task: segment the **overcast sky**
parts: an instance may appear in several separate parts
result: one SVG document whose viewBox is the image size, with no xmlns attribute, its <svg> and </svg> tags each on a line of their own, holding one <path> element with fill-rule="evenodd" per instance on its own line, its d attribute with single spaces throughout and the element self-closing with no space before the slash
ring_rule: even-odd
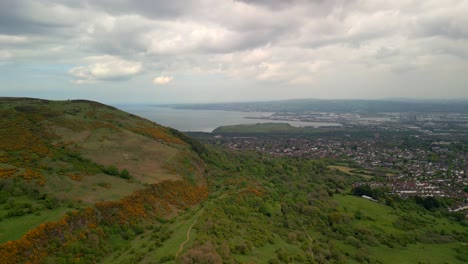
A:
<svg viewBox="0 0 468 264">
<path fill-rule="evenodd" d="M 114 0 L 0 0 L 0 96 L 23 96 L 55 99 L 82 98 L 112 103 L 139 102 L 147 103 L 244 101 L 301 98 L 381 98 L 400 97 L 423 98 L 468 98 L 468 0 L 308 0 L 251 0 L 237 1 L 217 0 L 183 1 L 151 0 L 146 1 Z"/>
</svg>

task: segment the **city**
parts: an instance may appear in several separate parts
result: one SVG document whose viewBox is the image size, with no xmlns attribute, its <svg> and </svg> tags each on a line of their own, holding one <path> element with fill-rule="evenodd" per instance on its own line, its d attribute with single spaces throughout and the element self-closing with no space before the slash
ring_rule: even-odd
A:
<svg viewBox="0 0 468 264">
<path fill-rule="evenodd" d="M 364 126 L 360 123 L 353 122 L 347 123 L 345 128 L 330 128 L 329 133 L 289 134 L 278 134 L 266 133 L 262 134 L 222 133 L 215 133 L 207 140 L 210 144 L 221 145 L 230 149 L 241 151 L 255 151 L 274 156 L 299 157 L 314 159 L 324 159 L 331 160 L 343 166 L 332 166 L 332 168 L 349 173 L 363 176 L 363 182 L 355 182 L 355 186 L 367 184 L 374 188 L 386 188 L 390 193 L 404 197 L 416 196 L 425 197 L 430 196 L 451 198 L 455 203 L 447 209 L 454 211 L 460 211 L 466 209 L 468 205 L 468 154 L 466 150 L 466 135 L 460 130 L 446 129 L 439 133 L 435 132 L 438 126 L 453 127 L 454 122 L 463 130 L 463 124 L 458 124 L 459 120 L 444 120 L 442 124 L 436 124 L 429 130 L 423 124 L 418 126 L 414 123 L 391 121 L 386 120 Z M 334 122 L 342 119 L 342 115 L 338 115 Z M 401 115 L 405 121 L 407 115 Z M 295 120 L 305 121 L 305 118 Z"/>
</svg>

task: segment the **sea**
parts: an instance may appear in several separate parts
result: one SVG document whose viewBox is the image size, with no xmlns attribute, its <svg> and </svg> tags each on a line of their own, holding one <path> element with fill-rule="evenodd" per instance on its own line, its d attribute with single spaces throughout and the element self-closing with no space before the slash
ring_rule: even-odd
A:
<svg viewBox="0 0 468 264">
<path fill-rule="evenodd" d="M 164 126 L 171 127 L 184 132 L 211 132 L 215 129 L 221 126 L 263 123 L 286 123 L 296 127 L 307 127 L 342 126 L 337 123 L 317 122 L 310 122 L 288 121 L 262 119 L 274 114 L 271 112 L 245 112 L 235 111 L 213 110 L 202 110 L 180 109 L 165 107 L 146 105 L 114 105 L 119 109 L 148 119 Z"/>
</svg>

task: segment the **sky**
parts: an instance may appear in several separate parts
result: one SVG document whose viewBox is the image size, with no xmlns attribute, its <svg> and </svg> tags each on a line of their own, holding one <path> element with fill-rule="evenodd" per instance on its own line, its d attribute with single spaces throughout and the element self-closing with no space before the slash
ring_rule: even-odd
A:
<svg viewBox="0 0 468 264">
<path fill-rule="evenodd" d="M 0 0 L 0 96 L 36 97 L 50 99 L 86 99 L 112 103 L 184 103 L 258 101 L 299 98 L 377 99 L 384 98 L 468 98 L 468 1 L 464 0 L 275 0 L 216 0 L 182 1 L 150 0 L 146 1 L 113 0 Z"/>
</svg>

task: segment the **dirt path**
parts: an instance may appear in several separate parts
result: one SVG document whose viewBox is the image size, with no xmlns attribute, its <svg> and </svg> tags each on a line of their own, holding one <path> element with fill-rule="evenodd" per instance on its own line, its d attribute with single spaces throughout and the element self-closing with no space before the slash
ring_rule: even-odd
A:
<svg viewBox="0 0 468 264">
<path fill-rule="evenodd" d="M 303 229 L 306 235 L 309 240 L 309 241 L 313 242 L 313 240 L 311 236 L 310 236 L 304 226 Z"/>
<path fill-rule="evenodd" d="M 180 244 L 178 252 L 175 255 L 176 259 L 178 256 L 182 251 L 185 244 L 189 242 L 190 238 L 190 233 L 193 227 L 197 222 L 199 218 L 199 217 L 204 210 L 205 208 L 203 207 L 197 214 L 195 221 L 192 224 L 187 231 L 187 237 L 185 241 Z"/>
</svg>

